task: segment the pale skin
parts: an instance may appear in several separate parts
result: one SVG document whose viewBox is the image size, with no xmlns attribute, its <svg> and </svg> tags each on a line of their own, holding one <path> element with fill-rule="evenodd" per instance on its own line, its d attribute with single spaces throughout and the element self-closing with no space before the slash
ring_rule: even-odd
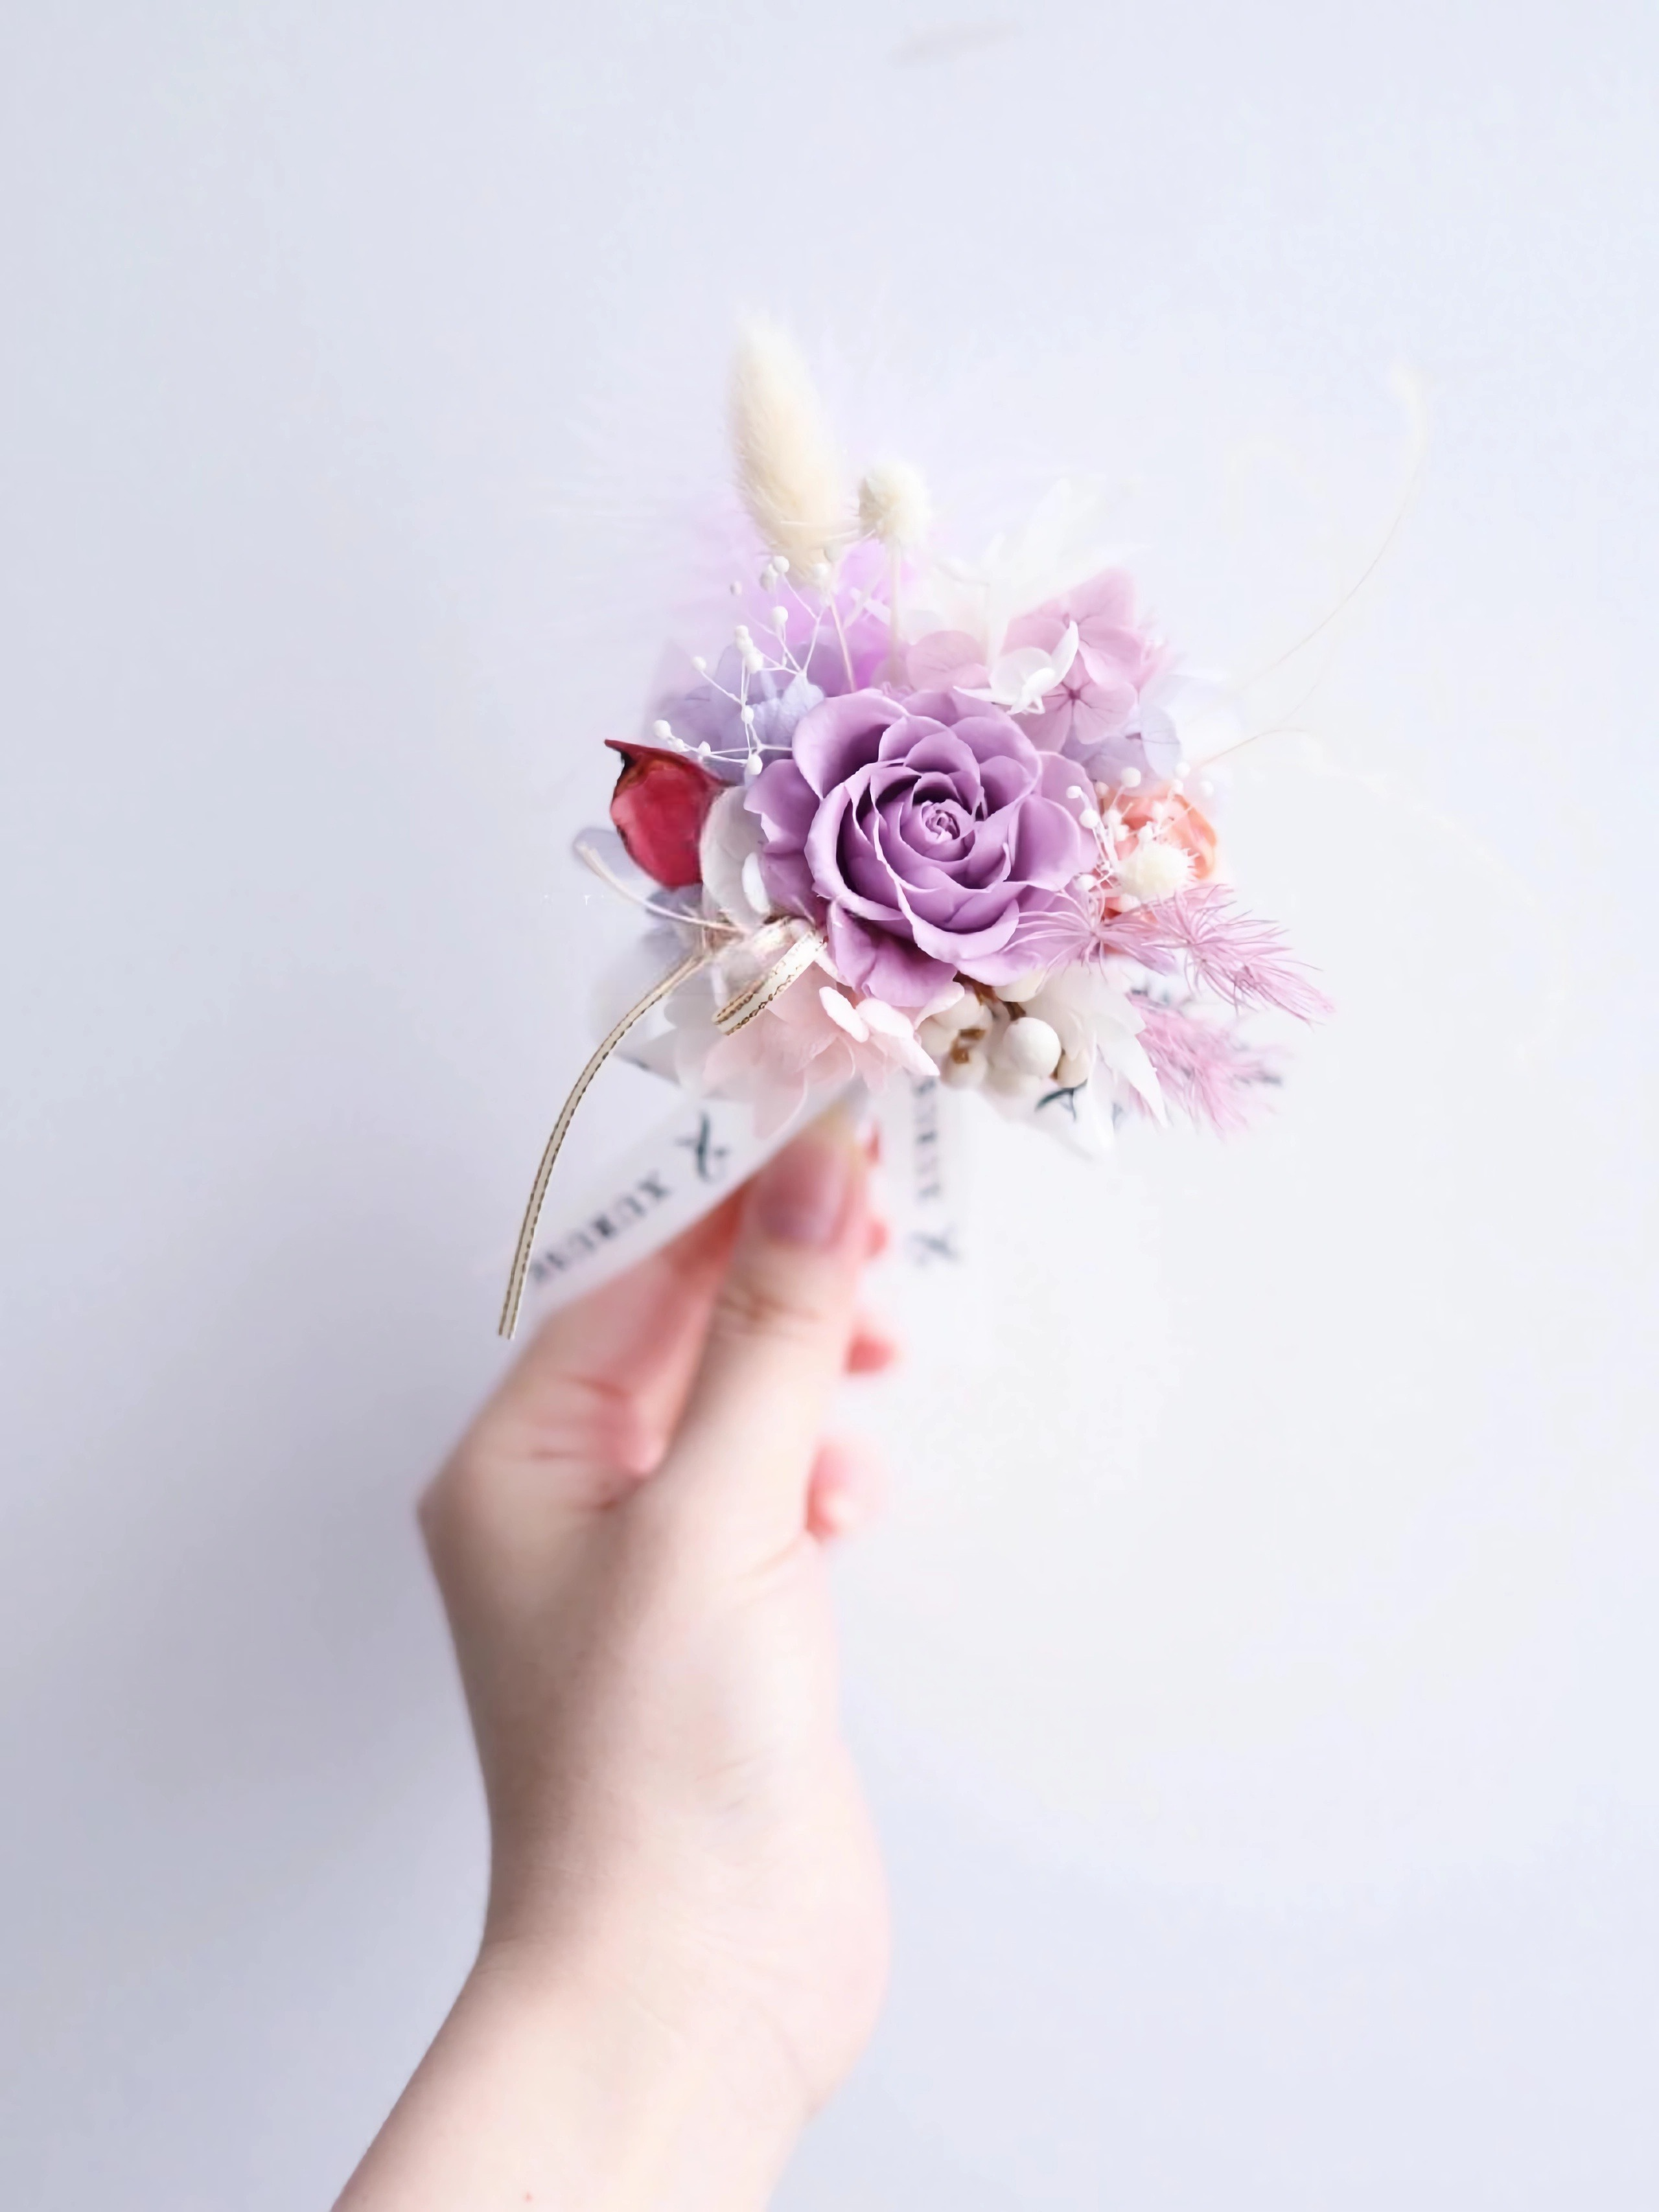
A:
<svg viewBox="0 0 1659 2212">
<path fill-rule="evenodd" d="M 822 1436 L 840 1376 L 885 1364 L 892 1347 L 859 1313 L 859 1278 L 876 1243 L 864 1154 L 849 1125 L 835 1117 L 796 1140 L 744 1194 L 627 1277 L 556 1316 L 530 1344 L 422 1501 L 422 1524 L 453 1634 L 483 1771 L 491 1824 L 491 1890 L 478 1959 L 440 2033 L 341 2197 L 337 2212 L 497 2212 L 529 2204 L 571 2212 L 741 2212 L 764 2206 L 803 2123 L 840 2082 L 872 2030 L 888 1963 L 885 1892 L 871 1824 L 841 1729 L 825 1543 L 868 1510 L 870 1480 L 860 1457 Z"/>
</svg>

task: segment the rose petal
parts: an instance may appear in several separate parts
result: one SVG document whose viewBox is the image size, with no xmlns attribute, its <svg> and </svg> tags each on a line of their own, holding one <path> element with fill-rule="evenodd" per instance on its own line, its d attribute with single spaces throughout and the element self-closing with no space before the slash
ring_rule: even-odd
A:
<svg viewBox="0 0 1659 2212">
<path fill-rule="evenodd" d="M 804 717 L 793 734 L 793 757 L 799 770 L 818 796 L 823 799 L 855 771 L 878 758 L 883 732 L 903 715 L 904 708 L 884 694 L 866 690 L 823 701 Z"/>
<path fill-rule="evenodd" d="M 841 974 L 859 990 L 899 1008 L 921 1008 L 939 994 L 954 977 L 954 966 L 948 961 L 933 960 L 891 933 L 873 928 L 837 908 L 830 908 L 828 927 L 830 952 Z"/>
<path fill-rule="evenodd" d="M 787 851 L 766 851 L 761 855 L 761 875 L 771 904 L 779 910 L 795 914 L 817 921 L 822 918 L 825 902 L 817 891 L 807 861 L 801 853 Z"/>
<path fill-rule="evenodd" d="M 744 793 L 744 803 L 748 811 L 760 817 L 770 842 L 786 842 L 797 847 L 803 844 L 819 803 L 818 797 L 793 760 L 782 760 L 769 763 Z"/>
</svg>

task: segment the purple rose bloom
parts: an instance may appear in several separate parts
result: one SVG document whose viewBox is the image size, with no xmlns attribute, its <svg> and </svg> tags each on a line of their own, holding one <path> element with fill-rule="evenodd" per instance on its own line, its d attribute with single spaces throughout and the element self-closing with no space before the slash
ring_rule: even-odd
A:
<svg viewBox="0 0 1659 2212">
<path fill-rule="evenodd" d="M 1034 964 L 1023 943 L 1072 879 L 1094 860 L 1094 845 L 1065 797 L 1079 772 L 1058 754 L 1040 751 L 1007 714 L 951 690 L 915 694 L 902 701 L 870 690 L 823 702 L 799 722 L 791 759 L 769 764 L 744 798 L 765 831 L 761 865 L 769 891 L 781 905 L 823 923 L 836 966 L 853 985 L 904 1009 L 925 1006 L 958 971 L 990 984 L 1008 981 Z"/>
</svg>

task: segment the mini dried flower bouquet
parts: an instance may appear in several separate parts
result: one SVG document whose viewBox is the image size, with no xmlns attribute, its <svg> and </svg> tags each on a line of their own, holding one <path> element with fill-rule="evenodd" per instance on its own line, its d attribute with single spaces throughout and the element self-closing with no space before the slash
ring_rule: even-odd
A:
<svg viewBox="0 0 1659 2212">
<path fill-rule="evenodd" d="M 569 1115 L 605 1054 L 656 1006 L 659 1034 L 629 1050 L 696 1095 L 748 1101 L 762 1134 L 838 1087 L 919 1081 L 981 1094 L 1001 1112 L 1098 1143 L 1126 1111 L 1165 1120 L 1169 1108 L 1231 1129 L 1273 1070 L 1238 1027 L 1247 1009 L 1269 1005 L 1310 1020 L 1326 1006 L 1273 927 L 1245 915 L 1218 878 L 1218 836 L 1192 794 L 1195 723 L 1218 707 L 1217 690 L 1183 671 L 1139 611 L 1133 581 L 1098 552 L 1093 501 L 1064 483 L 977 564 L 933 552 L 927 486 L 908 465 L 888 461 L 846 487 L 805 365 L 781 331 L 759 322 L 743 333 L 732 384 L 731 424 L 738 488 L 757 536 L 752 579 L 733 586 L 739 620 L 716 659 L 694 661 L 695 680 L 652 704 L 641 740 L 610 740 L 623 758 L 611 809 L 615 834 L 583 832 L 578 853 L 672 933 L 661 973 L 591 1061 L 544 1157 L 526 1237 Z"/>
</svg>

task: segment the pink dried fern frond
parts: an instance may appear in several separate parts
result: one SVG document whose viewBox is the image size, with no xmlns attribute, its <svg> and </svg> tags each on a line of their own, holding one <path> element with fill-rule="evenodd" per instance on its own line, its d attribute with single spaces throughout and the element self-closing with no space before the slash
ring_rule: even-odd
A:
<svg viewBox="0 0 1659 2212">
<path fill-rule="evenodd" d="M 1024 922 L 1018 940 L 1022 954 L 1028 957 L 1035 969 L 1058 969 L 1089 960 L 1101 949 L 1091 901 L 1070 886 L 1051 896 L 1045 908 L 1034 908 Z"/>
<path fill-rule="evenodd" d="M 1164 1003 L 1137 993 L 1133 1000 L 1143 1024 L 1138 1036 L 1168 1101 L 1194 1121 L 1206 1121 L 1223 1133 L 1237 1132 L 1247 1125 L 1255 1095 L 1263 1086 L 1276 1085 L 1279 1079 L 1273 1065 L 1231 1028 L 1194 1014 L 1181 1005 Z"/>
<path fill-rule="evenodd" d="M 1279 928 L 1240 910 L 1226 886 L 1206 883 L 1099 923 L 1095 938 L 1101 951 L 1124 954 L 1157 972 L 1173 973 L 1183 966 L 1194 984 L 1205 986 L 1239 1010 L 1250 1006 L 1276 1007 L 1307 1023 L 1332 1013 L 1332 1004 L 1292 955 Z"/>
</svg>

